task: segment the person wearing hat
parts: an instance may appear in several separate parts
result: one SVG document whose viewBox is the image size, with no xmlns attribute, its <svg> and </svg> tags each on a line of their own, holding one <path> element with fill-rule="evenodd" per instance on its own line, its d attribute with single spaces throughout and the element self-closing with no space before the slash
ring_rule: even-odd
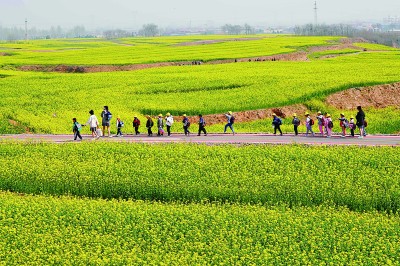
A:
<svg viewBox="0 0 400 266">
<path fill-rule="evenodd" d="M 207 132 L 205 128 L 206 124 L 206 123 L 202 115 L 202 114 L 197 115 L 199 116 L 199 120 L 198 124 L 199 124 L 198 136 L 200 136 L 202 131 L 203 131 L 205 136 L 207 136 Z"/>
<path fill-rule="evenodd" d="M 273 118 L 272 124 L 274 128 L 274 135 L 276 135 L 276 131 L 279 130 L 281 136 L 283 135 L 281 130 L 280 127 L 281 123 L 282 125 L 282 120 L 274 113 L 272 114 Z"/>
<path fill-rule="evenodd" d="M 327 138 L 331 138 L 332 134 L 333 122 L 331 118 L 331 115 L 330 114 L 326 114 L 327 128 Z"/>
<path fill-rule="evenodd" d="M 172 135 L 171 134 L 171 127 L 174 121 L 173 116 L 169 113 L 167 113 L 166 116 L 166 124 L 168 136 Z"/>
<path fill-rule="evenodd" d="M 232 113 L 232 111 L 230 111 L 226 114 L 225 115 L 227 119 L 227 123 L 224 128 L 224 132 L 225 134 L 228 127 L 231 129 L 231 130 L 234 136 L 235 134 L 235 132 L 233 126 L 235 119 L 235 118 Z"/>
<path fill-rule="evenodd" d="M 140 121 L 136 115 L 135 114 L 132 124 L 135 130 L 135 135 L 139 135 L 140 134 L 139 129 L 138 131 L 140 125 Z"/>
<path fill-rule="evenodd" d="M 342 113 L 341 112 L 340 117 L 338 120 L 340 121 L 340 126 L 342 130 L 342 134 L 341 137 L 344 138 L 346 137 L 346 129 L 348 126 L 348 121 L 345 117 L 344 113 Z"/>
<path fill-rule="evenodd" d="M 323 137 L 324 131 L 323 129 L 325 124 L 324 117 L 325 116 L 323 116 L 321 111 L 318 111 L 317 114 L 318 124 L 320 133 Z"/>
<path fill-rule="evenodd" d="M 349 127 L 351 132 L 351 136 L 354 137 L 354 130 L 356 129 L 356 125 L 354 119 L 353 115 L 352 117 L 351 115 L 349 123 Z"/>
<path fill-rule="evenodd" d="M 163 128 L 164 126 L 163 118 L 162 114 L 159 114 L 158 116 L 157 123 L 158 131 L 157 136 L 163 136 L 164 132 Z"/>
<path fill-rule="evenodd" d="M 295 136 L 299 135 L 298 134 L 298 127 L 300 124 L 300 120 L 301 119 L 297 118 L 297 114 L 295 113 L 293 113 L 293 118 L 292 123 L 294 127 Z"/>
<path fill-rule="evenodd" d="M 184 132 L 185 136 L 189 136 L 190 134 L 189 128 L 190 126 L 190 122 L 187 116 L 186 115 L 185 113 L 183 116 L 183 120 L 182 120 Z"/>
<path fill-rule="evenodd" d="M 154 123 L 150 115 L 148 115 L 146 116 L 147 120 L 146 123 L 146 127 L 148 130 L 148 136 L 151 137 L 153 135 L 152 128 L 154 124 Z"/>
<path fill-rule="evenodd" d="M 313 119 L 311 118 L 309 113 L 307 112 L 305 113 L 306 119 L 306 136 L 308 136 L 308 133 L 311 132 L 312 136 L 315 136 L 314 131 L 313 133 L 312 127 L 314 123 Z"/>
</svg>

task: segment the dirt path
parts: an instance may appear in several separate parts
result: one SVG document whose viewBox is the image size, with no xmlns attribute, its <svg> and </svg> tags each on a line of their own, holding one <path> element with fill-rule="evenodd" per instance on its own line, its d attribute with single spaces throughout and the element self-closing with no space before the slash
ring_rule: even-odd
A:
<svg viewBox="0 0 400 266">
<path fill-rule="evenodd" d="M 368 136 L 362 139 L 355 137 L 342 138 L 338 136 L 334 136 L 329 138 L 319 136 L 313 137 L 307 137 L 303 135 L 295 136 L 291 134 L 286 134 L 282 136 L 277 136 L 269 134 L 237 134 L 234 136 L 231 134 L 210 134 L 207 136 L 196 136 L 196 134 L 187 137 L 182 134 L 172 134 L 172 137 L 149 137 L 142 135 L 138 136 L 130 135 L 126 135 L 123 137 L 118 137 L 94 139 L 87 135 L 83 135 L 83 142 L 116 142 L 139 143 L 200 143 L 212 145 L 227 144 L 293 144 L 316 145 L 337 145 L 376 146 L 400 146 L 400 136 Z M 5 144 L 9 141 L 47 142 L 54 143 L 62 143 L 73 142 L 80 143 L 80 141 L 73 141 L 73 135 L 42 135 L 22 134 L 20 135 L 6 135 L 0 136 L 0 141 Z"/>
</svg>

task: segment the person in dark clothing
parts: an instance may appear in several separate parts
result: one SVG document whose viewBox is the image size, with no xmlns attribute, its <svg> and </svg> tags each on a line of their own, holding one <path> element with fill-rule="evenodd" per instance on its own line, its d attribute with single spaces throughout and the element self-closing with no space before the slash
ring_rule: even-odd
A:
<svg viewBox="0 0 400 266">
<path fill-rule="evenodd" d="M 183 129 L 184 129 L 185 136 L 189 136 L 190 134 L 189 128 L 190 126 L 190 122 L 187 116 L 186 115 L 185 113 L 183 116 L 183 122 L 182 120 L 183 125 Z"/>
<path fill-rule="evenodd" d="M 152 128 L 154 125 L 154 123 L 151 117 L 149 115 L 145 117 L 147 118 L 146 126 L 147 130 L 148 128 L 148 136 L 152 136 L 153 135 Z"/>
<path fill-rule="evenodd" d="M 140 125 L 140 121 L 137 116 L 134 116 L 133 125 L 133 126 L 135 130 L 135 134 L 137 135 L 141 134 L 140 133 L 138 129 Z"/>
<path fill-rule="evenodd" d="M 292 123 L 294 127 L 295 136 L 299 135 L 298 134 L 298 127 L 300 124 L 300 119 L 298 118 L 296 112 L 295 114 L 294 112 L 293 117 Z"/>
<path fill-rule="evenodd" d="M 81 124 L 78 123 L 76 118 L 74 118 L 72 119 L 73 123 L 73 126 L 74 140 L 77 140 L 78 136 L 80 140 L 82 140 L 82 136 L 81 136 L 80 132 L 82 128 Z"/>
<path fill-rule="evenodd" d="M 364 136 L 364 132 L 365 114 L 364 112 L 361 107 L 362 106 L 358 106 L 357 108 L 358 112 L 356 116 L 356 124 L 360 131 L 360 135 L 359 138 L 363 138 Z"/>
<path fill-rule="evenodd" d="M 275 113 L 271 114 L 273 115 L 273 120 L 272 124 L 274 127 L 274 134 L 275 136 L 278 129 L 279 131 L 281 136 L 282 136 L 282 132 L 280 128 L 281 123 L 282 125 L 282 121 Z"/>
<path fill-rule="evenodd" d="M 205 127 L 206 123 L 204 119 L 200 113 L 199 116 L 199 125 L 198 136 L 200 136 L 202 131 L 203 131 L 205 136 L 207 136 L 207 133 Z"/>
</svg>

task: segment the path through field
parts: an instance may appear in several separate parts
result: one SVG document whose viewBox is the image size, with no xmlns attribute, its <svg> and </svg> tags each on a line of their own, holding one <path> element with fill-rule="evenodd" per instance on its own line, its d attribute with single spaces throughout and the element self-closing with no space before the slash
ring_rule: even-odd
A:
<svg viewBox="0 0 400 266">
<path fill-rule="evenodd" d="M 347 145 L 370 146 L 400 146 L 400 136 L 378 135 L 370 135 L 362 139 L 350 137 L 343 138 L 336 136 L 329 138 L 319 136 L 313 137 L 307 137 L 303 135 L 296 136 L 289 134 L 281 136 L 277 136 L 269 134 L 237 134 L 234 136 L 231 134 L 210 134 L 206 136 L 198 136 L 194 134 L 188 137 L 181 134 L 174 134 L 170 137 L 164 136 L 159 137 L 155 136 L 151 137 L 142 134 L 137 136 L 131 135 L 125 135 L 122 137 L 103 137 L 98 139 L 94 139 L 88 135 L 83 135 L 83 141 L 102 141 L 125 142 L 150 143 L 172 143 L 176 142 L 183 143 L 227 144 L 296 144 L 319 145 Z M 73 142 L 73 135 L 47 135 L 25 134 L 19 135 L 4 135 L 0 136 L 0 141 L 8 140 L 37 142 L 39 141 L 57 143 Z"/>
</svg>

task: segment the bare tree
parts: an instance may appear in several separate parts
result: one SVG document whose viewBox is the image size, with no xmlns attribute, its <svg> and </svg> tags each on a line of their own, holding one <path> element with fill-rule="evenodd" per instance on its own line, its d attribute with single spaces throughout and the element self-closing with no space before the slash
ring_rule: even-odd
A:
<svg viewBox="0 0 400 266">
<path fill-rule="evenodd" d="M 153 37 L 157 35 L 159 35 L 159 30 L 157 25 L 150 23 L 152 24 L 147 24 L 143 25 L 142 29 L 139 31 L 139 35 L 145 36 L 148 37 Z"/>
</svg>

